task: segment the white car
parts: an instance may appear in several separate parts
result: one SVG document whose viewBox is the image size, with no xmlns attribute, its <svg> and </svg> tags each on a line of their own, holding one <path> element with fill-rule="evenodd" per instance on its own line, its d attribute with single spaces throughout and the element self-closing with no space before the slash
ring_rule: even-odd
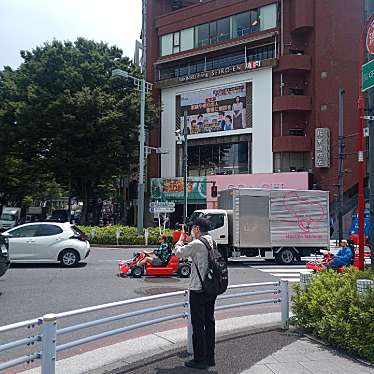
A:
<svg viewBox="0 0 374 374">
<path fill-rule="evenodd" d="M 39 222 L 20 225 L 6 231 L 2 235 L 9 237 L 9 255 L 11 263 L 23 262 L 59 262 L 66 267 L 71 267 L 76 265 L 87 257 L 90 251 L 90 245 L 84 233 L 75 226 L 69 223 Z"/>
</svg>

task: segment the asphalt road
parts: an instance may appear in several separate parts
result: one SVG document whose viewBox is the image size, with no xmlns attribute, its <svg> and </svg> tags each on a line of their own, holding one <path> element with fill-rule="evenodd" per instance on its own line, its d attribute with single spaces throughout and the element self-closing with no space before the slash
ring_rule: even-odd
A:
<svg viewBox="0 0 374 374">
<path fill-rule="evenodd" d="M 92 251 L 86 262 L 75 268 L 62 268 L 57 264 L 14 264 L 0 280 L 0 326 L 25 320 L 36 318 L 48 313 L 57 313 L 112 302 L 186 289 L 188 285 L 188 280 L 175 277 L 145 277 L 138 279 L 117 277 L 118 268 L 117 261 L 121 259 L 126 259 L 132 257 L 133 249 L 92 248 Z M 229 278 L 230 284 L 239 284 L 256 282 L 273 281 L 278 280 L 271 275 L 250 267 L 249 263 L 237 262 L 229 265 Z M 169 323 L 146 328 L 95 343 L 85 349 L 91 349 L 101 344 L 111 344 L 117 341 L 165 329 L 179 327 L 184 323 L 181 319 Z M 94 312 L 89 315 L 72 317 L 58 322 L 59 328 L 81 322 L 127 312 L 141 307 L 137 305 L 119 309 Z M 236 310 L 217 313 L 217 318 L 225 318 L 245 314 L 255 314 L 278 311 L 279 305 L 269 304 L 248 307 Z M 59 337 L 58 344 L 74 339 L 101 332 L 112 328 L 123 327 L 124 321 L 113 322 L 109 325 L 94 327 Z M 35 334 L 39 331 L 36 327 L 33 331 L 17 330 L 0 335 L 0 341 L 5 342 Z M 24 350 L 0 352 L 0 362 L 24 354 Z M 125 322 L 130 324 L 144 321 L 144 316 L 134 317 Z M 169 300 L 143 303 L 144 307 L 170 302 Z M 149 313 L 149 318 L 161 317 L 165 312 Z M 263 295 L 262 298 L 269 298 L 273 295 Z M 71 350 L 67 355 L 77 353 Z"/>
</svg>

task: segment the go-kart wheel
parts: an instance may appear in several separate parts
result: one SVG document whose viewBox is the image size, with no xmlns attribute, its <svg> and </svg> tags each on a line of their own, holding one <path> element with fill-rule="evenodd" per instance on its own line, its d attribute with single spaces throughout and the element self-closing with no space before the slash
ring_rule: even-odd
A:
<svg viewBox="0 0 374 374">
<path fill-rule="evenodd" d="M 137 278 L 141 278 L 143 274 L 143 267 L 139 266 L 135 266 L 131 269 L 131 273 L 132 277 Z"/>
<path fill-rule="evenodd" d="M 180 264 L 178 270 L 178 275 L 182 278 L 188 278 L 190 276 L 191 272 L 191 268 L 189 264 Z"/>
</svg>

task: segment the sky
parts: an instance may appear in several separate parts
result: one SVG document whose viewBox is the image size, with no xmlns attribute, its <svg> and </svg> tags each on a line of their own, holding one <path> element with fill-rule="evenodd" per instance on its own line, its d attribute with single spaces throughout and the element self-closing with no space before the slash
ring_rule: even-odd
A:
<svg viewBox="0 0 374 374">
<path fill-rule="evenodd" d="M 134 54 L 135 40 L 140 38 L 142 11 L 142 0 L 0 0 L 0 71 L 6 65 L 16 68 L 21 64 L 20 50 L 31 50 L 35 47 L 53 39 L 74 41 L 80 36 L 97 41 L 104 41 L 111 45 L 116 45 L 123 50 L 124 54 L 132 59 Z"/>
</svg>

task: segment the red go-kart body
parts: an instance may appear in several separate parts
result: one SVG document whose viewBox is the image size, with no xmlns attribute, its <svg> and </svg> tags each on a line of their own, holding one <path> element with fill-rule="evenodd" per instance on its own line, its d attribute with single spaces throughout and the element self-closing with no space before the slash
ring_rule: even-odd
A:
<svg viewBox="0 0 374 374">
<path fill-rule="evenodd" d="M 151 276 L 174 276 L 176 275 L 185 278 L 189 277 L 191 272 L 191 266 L 189 262 L 181 260 L 175 255 L 171 255 L 170 259 L 166 266 L 158 266 L 156 267 L 148 263 L 146 263 L 145 267 L 139 266 L 139 262 L 145 258 L 146 254 L 144 252 L 140 253 L 136 253 L 133 259 L 128 261 L 119 261 L 119 276 L 131 276 L 137 278 L 139 278 L 144 275 Z"/>
</svg>

